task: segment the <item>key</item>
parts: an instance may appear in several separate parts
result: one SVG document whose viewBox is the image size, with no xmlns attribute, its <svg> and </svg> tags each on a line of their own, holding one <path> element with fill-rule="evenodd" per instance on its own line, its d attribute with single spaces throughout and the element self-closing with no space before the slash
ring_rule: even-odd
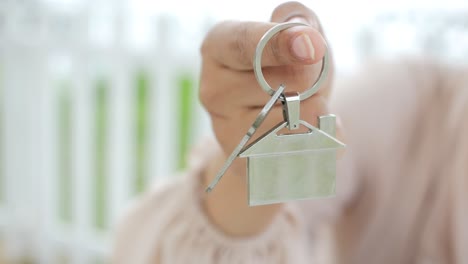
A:
<svg viewBox="0 0 468 264">
<path fill-rule="evenodd" d="M 231 154 L 206 191 L 210 193 L 237 157 L 247 158 L 248 196 L 248 202 L 250 206 L 270 204 L 304 199 L 328 197 L 335 195 L 336 159 L 336 151 L 346 146 L 335 137 L 336 123 L 334 115 L 318 116 L 318 127 L 314 127 L 305 121 L 300 119 L 300 103 L 317 92 L 326 79 L 328 72 L 328 52 L 325 53 L 320 74 L 313 86 L 301 93 L 295 92 L 284 93 L 284 84 L 277 90 L 272 89 L 263 76 L 261 65 L 261 61 L 263 50 L 270 38 L 279 32 L 293 26 L 308 26 L 301 23 L 282 23 L 274 26 L 264 34 L 257 46 L 254 56 L 254 72 L 260 87 L 272 97 L 262 110 L 253 124 L 241 141 Z M 283 104 L 283 116 L 284 120 L 249 144 L 245 146 L 257 129 L 263 122 L 277 100 L 281 100 Z M 300 133 L 295 133 L 301 126 L 308 128 L 308 132 Z M 290 130 L 286 133 L 280 133 L 285 129 Z"/>
<path fill-rule="evenodd" d="M 223 166 L 217 174 L 215 178 L 210 184 L 205 191 L 210 193 L 213 189 L 221 179 L 234 160 L 235 160 L 246 144 L 254 134 L 258 128 L 263 122 L 269 113 L 276 102 L 282 94 L 285 88 L 282 84 L 278 89 L 273 95 L 272 97 L 263 108 L 256 118 L 256 119 L 240 142 L 230 155 L 226 161 Z"/>
<path fill-rule="evenodd" d="M 249 145 L 238 156 L 242 158 L 247 158 L 248 196 L 248 202 L 250 206 L 278 203 L 296 200 L 327 197 L 335 195 L 336 157 L 336 151 L 345 145 L 335 138 L 335 115 L 318 116 L 319 127 L 315 127 L 300 119 L 300 102 L 315 94 L 325 80 L 328 73 L 328 53 L 326 52 L 322 62 L 322 66 L 320 74 L 313 86 L 301 93 L 295 92 L 290 92 L 282 94 L 284 120 Z M 258 43 L 254 57 L 254 70 L 257 80 L 264 91 L 270 94 L 274 92 L 263 76 L 261 65 L 262 52 L 269 40 L 277 33 L 290 27 L 307 25 L 299 23 L 283 23 L 275 26 L 265 33 Z M 294 133 L 301 126 L 308 128 L 306 133 Z M 283 129 L 288 129 L 288 133 L 280 134 Z"/>
</svg>

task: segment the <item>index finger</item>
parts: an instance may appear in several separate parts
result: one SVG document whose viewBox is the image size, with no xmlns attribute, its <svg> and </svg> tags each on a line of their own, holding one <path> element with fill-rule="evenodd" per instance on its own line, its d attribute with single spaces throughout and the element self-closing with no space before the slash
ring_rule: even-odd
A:
<svg viewBox="0 0 468 264">
<path fill-rule="evenodd" d="M 253 67 L 253 57 L 257 44 L 266 31 L 273 27 L 277 23 L 249 22 L 225 21 L 217 25 L 209 32 L 202 45 L 201 51 L 204 60 L 210 60 L 222 66 L 236 70 L 251 70 Z M 307 26 L 298 26 L 280 32 L 269 41 L 264 50 L 262 60 L 262 66 L 304 65 L 317 63 L 321 60 L 325 53 L 326 47 L 325 41 L 320 33 L 316 28 Z"/>
</svg>

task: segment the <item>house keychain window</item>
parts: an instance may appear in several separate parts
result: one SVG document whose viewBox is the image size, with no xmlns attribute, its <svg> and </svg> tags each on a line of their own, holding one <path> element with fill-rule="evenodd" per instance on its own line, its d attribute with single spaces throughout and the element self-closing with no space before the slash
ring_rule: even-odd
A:
<svg viewBox="0 0 468 264">
<path fill-rule="evenodd" d="M 263 75 L 261 65 L 261 59 L 263 50 L 270 39 L 281 31 L 294 26 L 309 26 L 305 24 L 295 22 L 278 24 L 265 33 L 258 43 L 254 56 L 254 71 L 258 82 L 263 89 L 272 96 L 239 144 L 231 154 L 206 191 L 211 192 L 237 156 L 238 157 L 247 158 L 248 200 L 250 206 L 277 203 L 295 200 L 333 196 L 335 192 L 336 172 L 336 151 L 346 146 L 335 137 L 335 129 L 336 123 L 334 115 L 318 116 L 318 128 L 300 119 L 300 102 L 308 98 L 318 91 L 328 74 L 328 52 L 324 54 L 320 75 L 314 85 L 302 93 L 292 92 L 284 92 L 285 88 L 282 84 L 276 91 L 270 87 Z M 250 144 L 245 146 L 257 129 L 262 123 L 274 105 L 280 99 L 283 105 L 284 120 Z M 292 133 L 303 125 L 308 131 L 304 133 Z M 280 130 L 287 128 L 291 133 L 286 134 L 279 134 Z"/>
</svg>

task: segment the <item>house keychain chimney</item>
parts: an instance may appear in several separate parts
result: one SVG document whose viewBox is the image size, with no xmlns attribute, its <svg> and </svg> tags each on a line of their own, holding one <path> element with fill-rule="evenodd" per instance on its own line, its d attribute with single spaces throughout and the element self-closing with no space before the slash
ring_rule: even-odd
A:
<svg viewBox="0 0 468 264">
<path fill-rule="evenodd" d="M 283 84 L 276 91 L 271 88 L 264 78 L 261 67 L 261 56 L 266 45 L 273 36 L 281 31 L 294 26 L 309 26 L 305 24 L 295 22 L 278 24 L 267 31 L 258 43 L 254 57 L 254 71 L 259 85 L 272 97 L 262 110 L 253 124 L 239 144 L 235 149 L 206 191 L 211 191 L 224 174 L 236 157 L 247 158 L 248 196 L 249 206 L 284 202 L 301 199 L 329 197 L 335 195 L 336 157 L 337 150 L 346 146 L 335 137 L 335 129 L 336 123 L 334 115 L 318 116 L 318 128 L 300 119 L 300 102 L 312 96 L 326 79 L 328 72 L 328 52 L 324 55 L 321 71 L 317 81 L 312 87 L 302 93 L 292 92 L 285 92 Z M 277 100 L 281 100 L 283 104 L 283 110 L 284 120 L 256 140 L 245 147 L 246 144 L 266 117 Z M 309 130 L 304 133 L 293 133 L 302 126 Z M 280 134 L 281 129 L 288 128 L 291 133 Z"/>
</svg>

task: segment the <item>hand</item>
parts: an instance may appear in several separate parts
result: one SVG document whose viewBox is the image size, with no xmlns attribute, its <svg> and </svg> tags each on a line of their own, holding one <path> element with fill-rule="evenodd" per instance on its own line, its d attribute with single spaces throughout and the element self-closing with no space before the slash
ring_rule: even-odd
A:
<svg viewBox="0 0 468 264">
<path fill-rule="evenodd" d="M 302 91 L 308 88 L 316 81 L 321 67 L 320 63 L 327 48 L 323 38 L 318 19 L 312 11 L 299 3 L 291 2 L 277 7 L 272 14 L 272 23 L 242 22 L 229 21 L 218 24 L 210 31 L 205 39 L 201 49 L 203 60 L 200 96 L 202 102 L 210 114 L 214 131 L 218 141 L 223 149 L 225 156 L 231 153 L 270 97 L 266 92 L 262 90 L 256 81 L 252 67 L 252 61 L 256 46 L 263 34 L 277 22 L 298 21 L 311 25 L 311 27 L 294 27 L 281 32 L 271 39 L 265 48 L 262 63 L 264 75 L 271 86 L 275 89 L 284 83 L 289 91 Z M 326 100 L 330 91 L 331 73 L 327 81 L 314 96 L 301 103 L 301 118 L 314 125 L 318 116 L 326 113 Z M 258 137 L 283 119 L 281 106 L 278 104 L 254 136 Z M 245 168 L 237 161 L 233 167 L 236 175 L 245 175 Z"/>
<path fill-rule="evenodd" d="M 203 185 L 207 186 L 244 135 L 270 97 L 258 84 L 253 71 L 252 60 L 257 43 L 267 30 L 279 22 L 296 21 L 307 23 L 311 27 L 293 27 L 276 34 L 265 47 L 262 62 L 264 77 L 275 90 L 281 84 L 285 84 L 287 90 L 300 92 L 310 87 L 316 80 L 321 68 L 321 61 L 327 48 L 316 16 L 311 10 L 296 2 L 290 2 L 277 7 L 272 14 L 271 23 L 225 21 L 215 26 L 207 35 L 201 49 L 203 60 L 201 76 L 200 97 L 203 104 L 211 116 L 212 124 L 217 139 L 222 149 L 204 172 Z M 203 198 L 204 207 L 208 216 L 215 225 L 226 234 L 237 236 L 247 236 L 256 234 L 268 225 L 281 206 L 280 204 L 251 207 L 247 206 L 246 171 L 246 160 L 237 158 L 214 190 Z M 301 118 L 313 125 L 317 123 L 317 116 L 327 114 L 327 99 L 330 92 L 330 83 L 333 73 L 333 63 L 331 63 L 328 79 L 316 94 L 301 103 Z M 283 120 L 281 104 L 277 104 L 257 131 L 252 140 L 261 135 Z"/>
</svg>

